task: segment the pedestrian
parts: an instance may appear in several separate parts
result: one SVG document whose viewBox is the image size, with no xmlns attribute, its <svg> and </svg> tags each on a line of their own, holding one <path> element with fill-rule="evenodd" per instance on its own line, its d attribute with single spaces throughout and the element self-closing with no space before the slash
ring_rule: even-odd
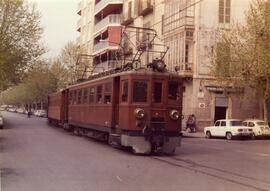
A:
<svg viewBox="0 0 270 191">
<path fill-rule="evenodd" d="M 186 127 L 188 132 L 196 132 L 196 118 L 194 114 L 190 115 L 189 116 L 186 123 Z"/>
<path fill-rule="evenodd" d="M 29 119 L 31 116 L 31 110 L 28 110 L 27 115 Z"/>
</svg>

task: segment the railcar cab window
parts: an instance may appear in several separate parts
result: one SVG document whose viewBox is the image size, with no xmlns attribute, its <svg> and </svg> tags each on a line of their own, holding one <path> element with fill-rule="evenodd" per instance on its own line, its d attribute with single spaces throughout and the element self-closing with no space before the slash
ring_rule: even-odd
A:
<svg viewBox="0 0 270 191">
<path fill-rule="evenodd" d="M 123 102 L 127 102 L 128 100 L 128 80 L 123 80 L 122 82 L 121 80 L 121 85 L 122 89 L 121 90 L 121 101 Z"/>
<path fill-rule="evenodd" d="M 112 85 L 111 83 L 107 83 L 105 84 L 104 93 L 104 103 L 106 104 L 110 104 L 111 103 L 111 99 Z"/>
<path fill-rule="evenodd" d="M 96 99 L 97 103 L 102 103 L 102 98 L 103 86 L 101 85 L 99 86 L 97 86 L 97 94 Z"/>
<path fill-rule="evenodd" d="M 146 81 L 141 80 L 137 80 L 133 82 L 133 102 L 147 102 L 147 90 L 148 85 Z"/>
<path fill-rule="evenodd" d="M 179 89 L 178 89 L 179 87 L 177 82 L 169 82 L 168 87 L 168 99 L 173 100 L 179 100 Z"/>
<path fill-rule="evenodd" d="M 155 82 L 153 86 L 152 98 L 152 102 L 155 103 L 161 103 L 162 101 L 162 83 L 160 82 Z"/>
<path fill-rule="evenodd" d="M 91 87 L 89 93 L 89 103 L 94 103 L 95 92 L 95 88 L 93 87 Z"/>
</svg>

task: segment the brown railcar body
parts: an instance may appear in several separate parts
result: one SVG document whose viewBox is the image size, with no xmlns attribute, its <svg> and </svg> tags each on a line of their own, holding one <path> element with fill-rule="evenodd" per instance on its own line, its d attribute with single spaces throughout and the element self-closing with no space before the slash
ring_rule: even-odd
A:
<svg viewBox="0 0 270 191">
<path fill-rule="evenodd" d="M 111 143 L 116 143 L 125 146 L 132 147 L 135 152 L 142 153 L 148 153 L 154 150 L 160 149 L 166 153 L 172 153 L 180 143 L 181 139 L 180 135 L 181 127 L 182 103 L 182 78 L 173 73 L 163 72 L 155 72 L 148 69 L 140 69 L 119 73 L 73 85 L 62 91 L 49 96 L 49 101 L 48 118 L 59 120 L 59 122 L 64 123 L 66 127 L 72 128 L 76 133 L 107 140 Z M 175 112 L 176 119 L 172 116 L 172 112 Z"/>
</svg>

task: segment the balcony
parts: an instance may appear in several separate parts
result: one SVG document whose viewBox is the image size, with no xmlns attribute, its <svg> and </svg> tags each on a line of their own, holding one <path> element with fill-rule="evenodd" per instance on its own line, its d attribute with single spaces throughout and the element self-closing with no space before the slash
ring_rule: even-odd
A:
<svg viewBox="0 0 270 191">
<path fill-rule="evenodd" d="M 102 53 L 104 51 L 109 50 L 107 49 L 112 50 L 117 50 L 119 47 L 119 45 L 112 43 L 109 42 L 108 39 L 106 39 L 94 45 L 94 47 L 93 54 L 95 55 L 99 53 Z"/>
<path fill-rule="evenodd" d="M 133 24 L 134 19 L 131 14 L 131 12 L 125 12 L 127 13 L 123 13 L 122 18 L 122 20 L 121 25 L 122 25 L 126 26 L 131 24 L 132 22 Z"/>
<path fill-rule="evenodd" d="M 93 74 L 95 74 L 110 70 L 115 68 L 119 65 L 119 61 L 113 60 L 109 60 L 104 62 L 96 64 L 95 65 L 93 70 Z"/>
<path fill-rule="evenodd" d="M 109 15 L 103 19 L 95 25 L 95 30 L 94 35 L 95 35 L 99 32 L 105 29 L 106 27 L 111 26 L 120 26 L 121 20 L 121 15 L 119 14 L 115 14 L 113 15 Z"/>
<path fill-rule="evenodd" d="M 105 12 L 105 14 L 103 13 L 105 16 L 107 11 L 107 13 L 114 11 L 113 10 L 120 8 L 123 4 L 123 0 L 100 0 L 95 6 L 94 12 L 96 16 L 98 14 L 102 11 Z"/>
<path fill-rule="evenodd" d="M 142 0 L 141 2 L 140 0 L 140 4 L 139 15 L 142 16 L 147 16 L 145 15 L 149 14 L 153 12 L 153 5 L 152 0 Z"/>
<path fill-rule="evenodd" d="M 181 64 L 179 69 L 181 69 L 178 71 L 179 75 L 180 75 L 184 77 L 193 77 L 193 71 L 192 69 L 193 63 L 185 63 Z"/>
<path fill-rule="evenodd" d="M 80 18 L 77 22 L 77 31 L 80 32 L 81 32 L 81 20 Z"/>
<path fill-rule="evenodd" d="M 77 14 L 81 16 L 82 4 L 84 2 L 80 1 L 82 2 L 79 2 L 77 10 Z"/>
</svg>

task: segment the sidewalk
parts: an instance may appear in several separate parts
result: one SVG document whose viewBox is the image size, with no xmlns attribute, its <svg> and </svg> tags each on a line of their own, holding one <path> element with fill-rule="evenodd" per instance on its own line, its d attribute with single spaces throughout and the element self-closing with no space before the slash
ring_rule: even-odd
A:
<svg viewBox="0 0 270 191">
<path fill-rule="evenodd" d="M 203 132 L 188 133 L 187 131 L 182 131 L 183 136 L 181 137 L 188 138 L 204 138 L 205 136 Z"/>
</svg>

